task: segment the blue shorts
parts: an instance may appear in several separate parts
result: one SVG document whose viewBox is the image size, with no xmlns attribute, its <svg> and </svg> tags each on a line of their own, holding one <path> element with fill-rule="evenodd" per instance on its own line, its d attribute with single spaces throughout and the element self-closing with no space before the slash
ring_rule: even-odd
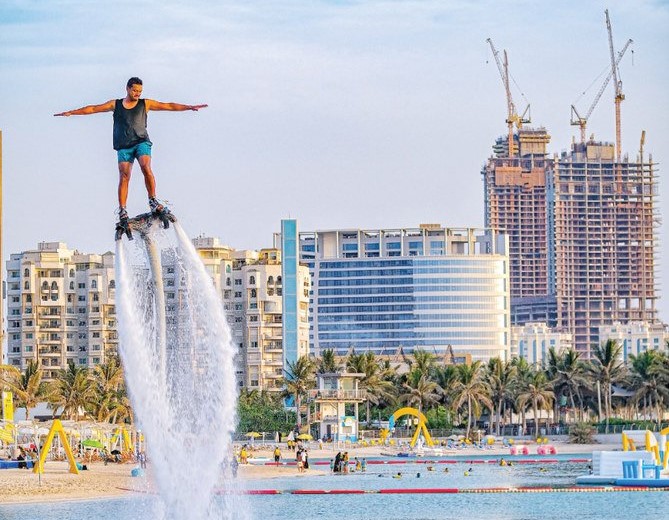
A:
<svg viewBox="0 0 669 520">
<path fill-rule="evenodd" d="M 118 162 L 134 162 L 134 159 L 139 157 L 145 155 L 151 156 L 151 152 L 152 142 L 144 141 L 130 148 L 122 149 L 117 151 Z"/>
</svg>

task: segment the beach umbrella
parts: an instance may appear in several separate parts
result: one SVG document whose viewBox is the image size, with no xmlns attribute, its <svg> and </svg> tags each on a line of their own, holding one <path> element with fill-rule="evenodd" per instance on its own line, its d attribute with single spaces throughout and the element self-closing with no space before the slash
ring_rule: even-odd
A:
<svg viewBox="0 0 669 520">
<path fill-rule="evenodd" d="M 104 445 L 99 441 L 92 439 L 87 439 L 82 442 L 82 446 L 85 448 L 104 449 Z"/>
<path fill-rule="evenodd" d="M 257 432 L 248 432 L 246 435 L 246 437 L 255 439 L 256 438 L 261 436 L 261 434 Z"/>
<path fill-rule="evenodd" d="M 297 439 L 302 440 L 311 440 L 314 438 L 309 434 L 305 433 L 297 436 Z"/>
</svg>

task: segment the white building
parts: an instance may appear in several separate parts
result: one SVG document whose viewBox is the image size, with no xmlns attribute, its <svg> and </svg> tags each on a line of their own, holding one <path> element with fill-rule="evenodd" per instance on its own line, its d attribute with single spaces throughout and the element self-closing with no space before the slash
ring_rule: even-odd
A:
<svg viewBox="0 0 669 520">
<path fill-rule="evenodd" d="M 284 376 L 283 323 L 283 301 L 286 296 L 283 291 L 281 254 L 279 249 L 245 250 L 236 250 L 221 244 L 217 238 L 197 237 L 193 242 L 208 271 L 212 277 L 224 304 L 234 343 L 239 349 L 237 376 L 239 385 L 251 389 L 277 391 L 282 389 L 281 380 Z M 298 355 L 308 354 L 308 304 L 310 281 L 308 269 L 301 265 L 297 271 L 301 290 L 296 294 L 298 313 Z"/>
<path fill-rule="evenodd" d="M 631 355 L 637 356 L 647 350 L 667 350 L 667 341 L 669 341 L 669 327 L 665 324 L 658 323 L 654 324 L 642 321 L 636 321 L 627 323 L 615 322 L 611 325 L 599 326 L 599 338 L 600 344 L 605 343 L 608 339 L 614 340 L 622 346 L 622 353 L 623 359 L 626 363 Z"/>
<path fill-rule="evenodd" d="M 548 351 L 552 348 L 557 352 L 568 349 L 573 347 L 572 334 L 564 332 L 557 332 L 549 327 L 546 323 L 528 323 L 522 326 L 512 326 L 511 331 L 511 356 L 514 357 L 524 358 L 528 363 L 533 365 L 542 366 L 547 359 Z"/>
<path fill-rule="evenodd" d="M 381 355 L 401 349 L 407 353 L 419 348 L 442 354 L 452 349 L 456 356 L 470 354 L 473 360 L 487 360 L 493 357 L 509 358 L 510 325 L 509 262 L 506 236 L 488 230 L 468 228 L 445 228 L 435 224 L 424 224 L 416 228 L 388 229 L 349 229 L 299 233 L 299 259 L 311 269 L 313 287 L 310 311 L 311 322 L 310 341 L 313 355 L 319 356 L 323 349 L 333 349 L 339 355 L 345 355 L 352 347 L 358 352 L 372 351 Z"/>
<path fill-rule="evenodd" d="M 7 263 L 7 283 L 8 317 L 7 327 L 8 363 L 21 369 L 25 368 L 29 360 L 35 360 L 43 370 L 43 379 L 52 380 L 60 369 L 65 369 L 70 361 L 79 366 L 90 367 L 103 363 L 108 355 L 117 355 L 118 339 L 116 328 L 114 260 L 114 253 L 94 254 L 82 254 L 70 249 L 63 242 L 44 242 L 39 244 L 37 249 L 11 255 Z"/>
</svg>

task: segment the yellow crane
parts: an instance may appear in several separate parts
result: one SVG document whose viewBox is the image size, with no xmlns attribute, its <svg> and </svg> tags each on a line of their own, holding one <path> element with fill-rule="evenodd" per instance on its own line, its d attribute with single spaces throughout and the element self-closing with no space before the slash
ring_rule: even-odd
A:
<svg viewBox="0 0 669 520">
<path fill-rule="evenodd" d="M 620 111 L 621 107 L 621 102 L 626 98 L 622 90 L 622 81 L 619 76 L 618 66 L 615 57 L 612 33 L 612 29 L 608 9 L 605 11 L 606 23 L 608 35 L 610 56 L 612 67 L 612 72 L 614 81 L 615 95 L 614 99 L 615 105 L 616 144 L 616 158 L 617 162 L 620 162 L 621 156 L 621 115 Z"/>
<path fill-rule="evenodd" d="M 580 127 L 581 144 L 585 142 L 586 129 L 587 123 L 593 111 L 614 74 L 614 69 L 611 68 L 593 101 L 585 115 L 581 117 L 575 105 L 571 105 L 571 125 Z M 623 49 L 619 52 L 615 61 L 615 66 L 617 67 L 628 48 L 633 43 L 633 39 L 628 39 Z"/>
<path fill-rule="evenodd" d="M 523 124 L 532 122 L 529 114 L 530 108 L 529 102 L 522 114 L 518 114 L 513 100 L 510 87 L 508 61 L 506 50 L 503 51 L 504 59 L 503 64 L 500 58 L 499 54 L 490 37 L 486 41 L 490 46 L 505 89 L 507 104 L 507 117 L 506 122 L 508 126 L 508 157 L 515 157 L 515 148 L 513 134 L 514 125 L 520 130 Z"/>
</svg>

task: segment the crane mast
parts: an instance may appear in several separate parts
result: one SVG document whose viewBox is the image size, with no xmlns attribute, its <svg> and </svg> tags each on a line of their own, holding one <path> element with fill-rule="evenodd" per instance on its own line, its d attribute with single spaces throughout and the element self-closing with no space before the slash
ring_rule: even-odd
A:
<svg viewBox="0 0 669 520">
<path fill-rule="evenodd" d="M 614 99 L 615 105 L 616 144 L 616 156 L 617 162 L 620 162 L 621 156 L 621 102 L 626 98 L 622 91 L 622 82 L 619 77 L 619 73 L 614 50 L 611 24 L 608 10 L 605 10 L 606 22 L 607 30 L 608 34 L 609 48 L 612 67 L 612 72 L 614 81 L 615 95 Z"/>
<path fill-rule="evenodd" d="M 490 46 L 505 90 L 507 105 L 507 116 L 506 121 L 508 128 L 508 157 L 514 157 L 516 153 L 513 135 L 514 123 L 518 129 L 522 129 L 522 124 L 531 122 L 529 117 L 526 117 L 530 108 L 529 103 L 522 115 L 518 115 L 513 100 L 510 87 L 509 76 L 508 57 L 505 49 L 504 52 L 504 61 L 501 60 L 498 52 L 493 43 L 490 37 L 486 41 Z"/>
<path fill-rule="evenodd" d="M 609 72 L 588 110 L 585 116 L 581 117 L 575 106 L 571 105 L 572 112 L 571 125 L 580 127 L 581 144 L 585 142 L 586 129 L 587 123 L 591 115 L 594 110 L 613 75 L 613 67 Z M 628 39 L 623 49 L 619 52 L 615 61 L 616 68 L 625 54 L 629 46 L 633 43 L 633 39 Z"/>
</svg>

